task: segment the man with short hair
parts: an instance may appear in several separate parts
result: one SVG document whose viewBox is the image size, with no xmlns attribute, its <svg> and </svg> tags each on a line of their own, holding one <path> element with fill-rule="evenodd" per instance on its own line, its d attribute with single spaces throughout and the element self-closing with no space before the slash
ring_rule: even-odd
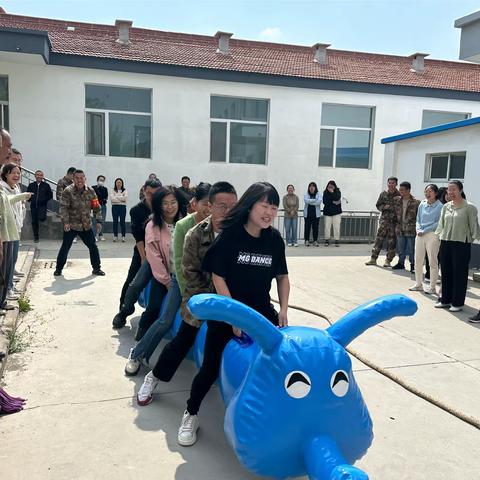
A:
<svg viewBox="0 0 480 480">
<path fill-rule="evenodd" d="M 74 167 L 70 167 L 67 171 L 66 175 L 60 179 L 59 179 L 57 183 L 56 195 L 56 199 L 59 203 L 61 201 L 61 197 L 63 192 L 66 187 L 73 184 L 73 176 L 76 170 L 76 168 Z"/>
<path fill-rule="evenodd" d="M 68 253 L 72 245 L 74 238 L 78 235 L 89 250 L 93 276 L 94 275 L 104 276 L 105 274 L 101 269 L 99 252 L 95 241 L 95 237 L 92 230 L 91 213 L 92 210 L 97 220 L 97 232 L 101 227 L 102 220 L 99 202 L 94 190 L 86 185 L 85 173 L 81 170 L 76 170 L 73 176 L 73 184 L 66 187 L 61 195 L 60 210 L 60 214 L 63 224 L 64 229 L 63 242 L 57 257 L 56 269 L 53 275 L 58 276 L 62 275 L 62 271 L 67 259 Z"/>
<path fill-rule="evenodd" d="M 387 189 L 381 193 L 376 203 L 376 207 L 381 213 L 377 233 L 372 251 L 371 258 L 365 265 L 376 265 L 378 257 L 382 248 L 384 240 L 387 239 L 387 255 L 383 267 L 391 267 L 391 262 L 395 256 L 396 238 L 395 228 L 397 220 L 395 205 L 395 199 L 400 195 L 397 189 L 398 180 L 395 176 L 387 179 Z"/>
<path fill-rule="evenodd" d="M 1 148 L 0 146 L 0 166 L 3 166 L 9 162 L 12 151 L 12 140 L 9 132 L 0 125 Z"/>
<path fill-rule="evenodd" d="M 399 270 L 405 268 L 404 263 L 407 255 L 409 256 L 410 268 L 411 273 L 415 273 L 415 264 L 414 260 L 415 256 L 416 219 L 420 201 L 415 199 L 411 194 L 411 184 L 405 181 L 401 183 L 399 189 L 400 197 L 395 198 L 395 209 L 397 218 L 396 225 L 396 247 L 399 258 L 398 263 L 392 267 L 392 270 Z"/>
<path fill-rule="evenodd" d="M 181 187 L 177 190 L 179 190 L 182 196 L 182 201 L 180 205 L 180 210 L 183 218 L 189 213 L 189 204 L 194 195 L 194 193 L 190 187 L 190 178 L 187 176 L 183 176 L 181 179 Z"/>
<path fill-rule="evenodd" d="M 100 204 L 101 213 L 103 223 L 106 221 L 106 217 L 108 197 L 108 189 L 104 186 L 106 178 L 104 175 L 97 175 L 97 185 L 92 186 L 96 194 Z M 96 237 L 96 241 L 105 241 L 103 234 L 103 225 L 101 225 L 101 228 Z M 95 236 L 97 233 L 96 222 L 94 216 L 93 226 L 93 230 Z"/>
<path fill-rule="evenodd" d="M 35 171 L 35 182 L 33 182 L 28 185 L 27 192 L 32 192 L 32 197 L 27 201 L 30 202 L 31 220 L 35 244 L 39 242 L 39 222 L 45 221 L 47 217 L 47 203 L 53 198 L 53 194 L 50 185 L 44 181 L 44 173 L 40 170 Z"/>
<path fill-rule="evenodd" d="M 210 188 L 209 199 L 211 215 L 188 231 L 185 237 L 182 267 L 185 287 L 181 305 L 182 321 L 180 327 L 174 339 L 165 346 L 153 370 L 146 375 L 137 395 L 137 403 L 141 406 L 149 405 L 153 398 L 153 392 L 160 381 L 169 382 L 194 343 L 202 322 L 195 318 L 187 308 L 188 301 L 193 295 L 215 292 L 211 274 L 203 270 L 202 263 L 206 253 L 216 237 L 220 233 L 222 222 L 237 202 L 237 197 L 234 187 L 227 182 L 217 182 Z"/>
<path fill-rule="evenodd" d="M 12 152 L 10 156 L 9 162 L 13 163 L 20 167 L 22 166 L 23 158 L 21 153 L 18 149 L 14 148 L 12 148 Z"/>
<path fill-rule="evenodd" d="M 151 213 L 151 203 L 154 193 L 162 187 L 161 181 L 155 179 L 146 181 L 143 187 L 142 187 L 146 198 L 130 209 L 131 225 L 131 230 L 136 242 L 129 270 L 121 292 L 119 312 L 115 316 L 112 322 L 112 328 L 119 329 L 125 326 L 127 317 L 133 313 L 135 309 L 135 305 L 142 291 L 151 279 L 152 275 L 150 266 L 146 260 L 145 247 L 145 230 L 146 224 Z"/>
</svg>

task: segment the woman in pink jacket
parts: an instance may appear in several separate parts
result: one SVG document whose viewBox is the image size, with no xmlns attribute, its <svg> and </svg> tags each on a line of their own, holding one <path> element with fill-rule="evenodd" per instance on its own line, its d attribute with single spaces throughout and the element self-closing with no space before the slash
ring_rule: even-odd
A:
<svg viewBox="0 0 480 480">
<path fill-rule="evenodd" d="M 140 319 L 136 336 L 137 341 L 141 339 L 148 329 L 155 321 L 159 314 L 162 301 L 171 284 L 171 276 L 174 272 L 173 260 L 173 235 L 175 224 L 180 217 L 179 204 L 180 195 L 175 188 L 161 188 L 154 195 L 152 199 L 152 214 L 145 230 L 145 243 L 146 259 L 150 265 L 153 276 L 151 283 L 150 293 L 147 306 Z"/>
</svg>

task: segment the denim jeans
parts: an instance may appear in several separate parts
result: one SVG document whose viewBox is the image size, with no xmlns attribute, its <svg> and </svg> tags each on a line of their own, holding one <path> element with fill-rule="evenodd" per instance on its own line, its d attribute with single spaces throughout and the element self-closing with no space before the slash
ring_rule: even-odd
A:
<svg viewBox="0 0 480 480">
<path fill-rule="evenodd" d="M 98 236 L 103 236 L 103 229 L 105 224 L 107 207 L 106 205 L 101 205 L 100 207 L 102 219 L 102 227 L 99 233 L 98 232 Z M 95 215 L 92 219 L 92 229 L 95 236 L 97 236 L 97 232 L 96 228 L 97 222 Z"/>
<path fill-rule="evenodd" d="M 149 296 L 147 305 L 140 318 L 138 325 L 139 330 L 146 333 L 148 330 L 158 318 L 160 313 L 162 302 L 168 291 L 165 285 L 161 283 L 154 278 L 151 279 Z"/>
<path fill-rule="evenodd" d="M 136 359 L 144 357 L 147 362 L 162 339 L 170 329 L 173 323 L 182 299 L 180 290 L 175 275 L 172 275 L 171 287 L 170 287 L 164 300 L 165 306 L 162 312 L 156 321 L 151 326 L 135 347 L 132 354 L 132 358 Z"/>
<path fill-rule="evenodd" d="M 113 229 L 114 237 L 118 237 L 118 224 L 120 223 L 122 237 L 125 237 L 126 233 L 126 227 L 125 223 L 126 213 L 126 205 L 112 205 Z"/>
<path fill-rule="evenodd" d="M 297 235 L 298 217 L 289 218 L 285 217 L 284 222 L 286 241 L 287 244 L 296 244 L 297 242 Z"/>
<path fill-rule="evenodd" d="M 16 263 L 18 258 L 19 248 L 20 241 L 18 240 L 12 242 L 13 246 L 12 259 L 12 265 L 8 281 L 8 290 L 12 290 L 14 286 L 13 281 L 14 272 Z"/>
<path fill-rule="evenodd" d="M 132 314 L 135 310 L 135 305 L 143 289 L 145 288 L 152 278 L 152 272 L 149 263 L 145 260 L 142 264 L 140 268 L 134 278 L 131 282 L 129 286 L 125 295 L 124 301 L 122 306 L 120 312 L 127 316 Z"/>
<path fill-rule="evenodd" d="M 397 235 L 397 244 L 396 242 L 397 253 L 399 257 L 399 264 L 404 265 L 405 260 L 407 255 L 408 255 L 411 266 L 415 265 L 415 236 L 411 236 Z"/>
</svg>

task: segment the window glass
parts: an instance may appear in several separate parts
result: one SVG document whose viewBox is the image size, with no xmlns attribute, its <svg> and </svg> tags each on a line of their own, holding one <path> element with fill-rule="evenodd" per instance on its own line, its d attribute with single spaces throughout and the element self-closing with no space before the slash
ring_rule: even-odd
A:
<svg viewBox="0 0 480 480">
<path fill-rule="evenodd" d="M 431 179 L 448 179 L 448 174 L 447 170 L 448 168 L 448 155 L 439 155 L 431 157 Z"/>
<path fill-rule="evenodd" d="M 452 154 L 450 157 L 450 166 L 449 179 L 463 179 L 465 170 L 465 154 Z"/>
<path fill-rule="evenodd" d="M 109 152 L 110 156 L 145 158 L 151 158 L 151 116 L 125 114 L 109 113 Z"/>
<path fill-rule="evenodd" d="M 223 122 L 211 122 L 210 154 L 210 161 L 215 162 L 226 162 L 226 143 L 227 123 Z"/>
<path fill-rule="evenodd" d="M 86 124 L 87 138 L 87 154 L 96 155 L 105 155 L 104 114 L 102 113 L 87 112 Z"/>
<path fill-rule="evenodd" d="M 8 77 L 4 77 L 0 76 L 0 101 L 8 101 Z"/>
<path fill-rule="evenodd" d="M 5 129 L 9 130 L 9 109 L 8 105 L 4 104 L 0 106 L 0 125 L 2 125 Z"/>
<path fill-rule="evenodd" d="M 266 149 L 267 125 L 241 124 L 232 122 L 230 130 L 230 163 L 266 164 Z"/>
<path fill-rule="evenodd" d="M 219 118 L 235 120 L 252 121 L 259 121 L 266 122 L 268 113 L 268 100 L 260 100 L 229 97 L 213 96 L 211 98 L 211 109 L 210 114 L 211 118 Z"/>
<path fill-rule="evenodd" d="M 371 128 L 372 124 L 372 113 L 373 109 L 369 107 L 344 105 L 322 104 L 322 110 L 321 121 L 322 125 L 331 126 L 338 126 L 360 128 Z"/>
<path fill-rule="evenodd" d="M 96 85 L 86 85 L 85 107 L 89 108 L 138 112 L 151 113 L 151 90 L 147 89 L 142 89 Z"/>
<path fill-rule="evenodd" d="M 334 130 L 326 129 L 321 129 L 320 139 L 320 143 L 319 166 L 333 166 L 334 146 Z"/>
<path fill-rule="evenodd" d="M 466 113 L 444 112 L 425 110 L 424 109 L 422 117 L 422 129 L 453 122 L 464 120 L 470 117 L 470 114 Z"/>
<path fill-rule="evenodd" d="M 370 135 L 370 131 L 337 129 L 337 136 L 336 161 L 336 167 L 351 168 L 369 168 Z"/>
</svg>

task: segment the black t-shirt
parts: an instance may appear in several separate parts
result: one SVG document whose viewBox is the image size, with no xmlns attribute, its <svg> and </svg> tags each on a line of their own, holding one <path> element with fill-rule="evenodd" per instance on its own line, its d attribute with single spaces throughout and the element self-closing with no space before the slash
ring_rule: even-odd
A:
<svg viewBox="0 0 480 480">
<path fill-rule="evenodd" d="M 279 232 L 274 229 L 263 230 L 259 238 L 252 237 L 243 226 L 238 229 L 233 229 L 219 235 L 208 251 L 203 262 L 203 268 L 225 279 L 226 283 L 233 298 L 244 303 L 270 319 L 272 310 L 269 295 L 272 279 L 279 275 L 284 275 L 288 274 L 285 255 L 285 244 Z"/>
<path fill-rule="evenodd" d="M 151 212 L 149 208 L 143 200 L 136 205 L 130 209 L 131 225 L 131 231 L 137 243 L 145 240 L 145 229 L 147 221 Z"/>
</svg>

